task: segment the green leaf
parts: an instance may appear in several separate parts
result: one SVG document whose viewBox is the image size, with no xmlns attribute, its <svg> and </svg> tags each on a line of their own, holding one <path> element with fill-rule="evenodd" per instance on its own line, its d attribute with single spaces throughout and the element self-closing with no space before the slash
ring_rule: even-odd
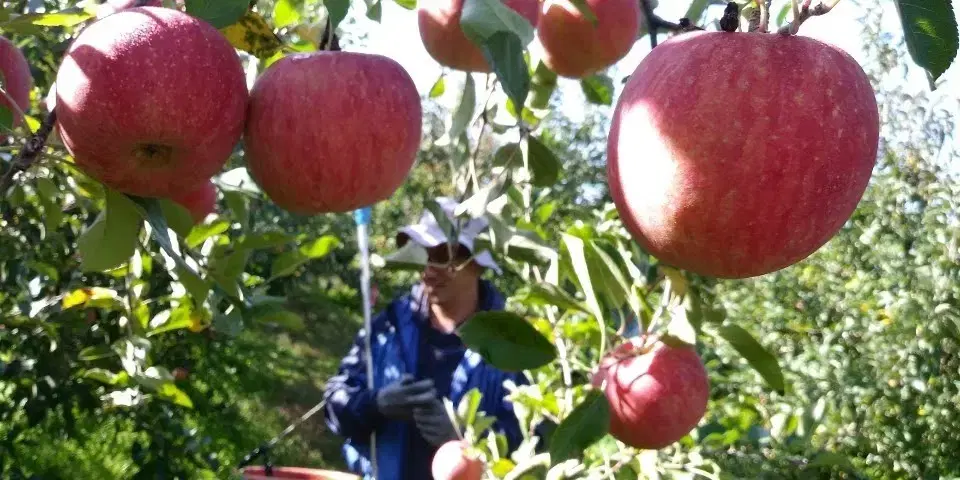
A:
<svg viewBox="0 0 960 480">
<path fill-rule="evenodd" d="M 233 296 L 239 297 L 239 278 L 245 268 L 251 252 L 243 248 L 236 248 L 228 254 L 214 257 L 211 262 L 208 274 L 223 288 Z"/>
<path fill-rule="evenodd" d="M 549 340 L 522 317 L 512 312 L 500 311 L 487 311 L 475 314 L 459 327 L 459 334 L 465 344 L 494 366 L 505 371 L 518 371 L 538 368 L 547 364 L 556 358 L 556 348 Z"/>
<path fill-rule="evenodd" d="M 252 318 L 256 321 L 261 323 L 274 324 L 291 331 L 303 331 L 305 327 L 304 319 L 299 314 L 283 309 L 271 309 L 261 312 Z"/>
<path fill-rule="evenodd" d="M 532 177 L 531 183 L 535 186 L 542 187 L 548 187 L 554 185 L 559 179 L 559 174 L 561 167 L 560 161 L 549 148 L 534 136 L 531 134 L 527 136 L 528 148 L 528 165 L 531 171 Z"/>
<path fill-rule="evenodd" d="M 370 19 L 379 23 L 381 22 L 382 14 L 382 4 L 380 0 L 366 0 L 367 6 L 366 16 Z"/>
<path fill-rule="evenodd" d="M 3 105 L 0 105 L 0 130 L 8 131 L 12 131 L 13 127 L 14 117 L 14 113 L 10 109 Z"/>
<path fill-rule="evenodd" d="M 109 358 L 117 355 L 116 351 L 108 345 L 101 345 L 99 346 L 93 346 L 87 347 L 81 350 L 78 355 L 78 359 L 85 361 L 91 361 L 105 358 Z"/>
<path fill-rule="evenodd" d="M 159 386 L 156 390 L 157 397 L 181 406 L 188 408 L 193 408 L 193 404 L 188 395 L 171 382 L 167 382 Z"/>
<path fill-rule="evenodd" d="M 481 402 L 482 394 L 478 388 L 473 388 L 462 397 L 457 409 L 457 415 L 463 419 L 464 426 L 470 426 L 474 425 Z"/>
<path fill-rule="evenodd" d="M 445 91 L 445 77 L 441 74 L 435 82 L 431 88 L 429 92 L 429 98 L 436 98 L 441 96 Z"/>
<path fill-rule="evenodd" d="M 473 117 L 476 106 L 476 101 L 475 82 L 472 75 L 466 73 L 464 86 L 459 105 L 453 114 L 450 130 L 448 135 L 452 139 L 458 138 L 466 129 Z"/>
<path fill-rule="evenodd" d="M 556 428 L 552 435 L 548 446 L 552 464 L 559 464 L 566 460 L 579 456 L 582 452 L 605 436 L 609 432 L 610 410 L 608 402 L 602 391 L 593 389 L 587 392 L 584 398 Z"/>
<path fill-rule="evenodd" d="M 300 14 L 297 8 L 291 0 L 278 0 L 275 4 L 273 10 L 273 23 L 276 28 L 282 28 L 300 21 Z"/>
<path fill-rule="evenodd" d="M 499 31 L 484 39 L 480 46 L 485 58 L 494 71 L 502 87 L 509 98 L 518 109 L 525 104 L 530 88 L 530 74 L 524 56 L 523 45 L 517 35 L 506 31 Z"/>
<path fill-rule="evenodd" d="M 84 271 L 103 271 L 118 267 L 127 261 L 136 249 L 143 218 L 135 203 L 123 194 L 108 189 L 106 193 L 106 205 L 92 225 L 77 239 L 77 248 L 81 258 L 80 268 Z"/>
<path fill-rule="evenodd" d="M 396 3 L 403 8 L 404 8 L 408 10 L 415 10 L 417 6 L 417 0 L 395 0 Z"/>
<path fill-rule="evenodd" d="M 312 241 L 301 246 L 300 251 L 303 255 L 309 259 L 317 259 L 325 256 L 341 245 L 340 241 L 335 235 L 329 234 L 315 239 Z"/>
<path fill-rule="evenodd" d="M 792 8 L 792 3 L 788 2 L 784 4 L 776 18 L 776 23 L 778 27 L 783 26 L 785 23 L 787 15 L 791 12 Z M 696 0 L 705 3 L 707 2 L 704 0 Z"/>
<path fill-rule="evenodd" d="M 562 233 L 562 239 L 568 255 L 576 277 L 575 279 L 580 286 L 581 290 L 584 294 L 587 305 L 595 317 L 602 321 L 604 317 L 592 283 L 585 253 L 585 245 L 582 239 L 567 233 Z"/>
<path fill-rule="evenodd" d="M 428 254 L 425 248 L 413 241 L 407 243 L 402 247 L 386 256 L 382 260 L 382 266 L 392 270 L 401 270 L 422 271 L 426 266 L 428 262 Z"/>
<path fill-rule="evenodd" d="M 746 359 L 751 366 L 763 377 L 767 384 L 781 394 L 785 394 L 785 381 L 777 358 L 763 347 L 748 331 L 736 325 L 725 325 L 718 328 L 718 333 L 723 338 L 742 356 Z"/>
<path fill-rule="evenodd" d="M 224 198 L 228 208 L 233 213 L 233 217 L 237 220 L 244 229 L 248 228 L 249 219 L 247 203 L 245 195 L 237 191 L 224 191 Z"/>
<path fill-rule="evenodd" d="M 200 225 L 195 226 L 184 241 L 189 248 L 196 248 L 206 240 L 211 237 L 225 232 L 229 229 L 230 223 L 224 219 L 213 223 Z"/>
<path fill-rule="evenodd" d="M 269 231 L 258 233 L 252 233 L 245 237 L 241 241 L 239 246 L 246 249 L 257 249 L 270 248 L 285 245 L 293 241 L 293 237 L 281 231 Z"/>
<path fill-rule="evenodd" d="M 507 168 L 513 168 L 522 166 L 523 162 L 523 153 L 519 143 L 509 143 L 502 146 L 495 152 L 492 165 Z"/>
<path fill-rule="evenodd" d="M 216 28 L 220 29 L 233 24 L 239 20 L 249 8 L 250 2 L 247 0 L 185 0 L 186 13 L 206 21 Z"/>
<path fill-rule="evenodd" d="M 338 28 L 339 24 L 344 20 L 348 12 L 350 4 L 350 0 L 324 0 L 324 4 L 329 14 L 331 26 L 334 30 Z M 379 12 L 372 12 L 373 13 L 377 14 L 376 21 L 379 21 Z M 378 1 L 375 8 L 380 9 L 380 3 Z M 372 13 L 368 8 L 368 15 Z"/>
<path fill-rule="evenodd" d="M 601 297 L 605 299 L 611 308 L 619 308 L 627 302 L 630 297 L 630 285 L 617 262 L 602 248 L 594 241 L 586 241 L 584 253 L 588 263 L 591 280 Z"/>
<path fill-rule="evenodd" d="M 925 69 L 931 89 L 935 89 L 935 83 L 954 61 L 958 51 L 958 26 L 951 0 L 928 0 L 924 1 L 906 0 L 896 0 L 895 2 L 902 24 L 909 53 L 916 64 Z"/>
<path fill-rule="evenodd" d="M 27 34 L 39 32 L 35 26 L 52 27 L 73 27 L 93 17 L 95 15 L 79 7 L 72 7 L 55 12 L 43 13 L 35 13 L 11 16 L 10 20 L 0 23 L 0 29 L 6 33 L 23 33 Z"/>
<path fill-rule="evenodd" d="M 530 108 L 545 109 L 549 106 L 549 101 L 558 84 L 558 77 L 556 73 L 551 70 L 541 61 L 539 61 L 531 77 L 531 91 Z"/>
<path fill-rule="evenodd" d="M 284 253 L 275 258 L 271 266 L 271 279 L 273 279 L 289 275 L 293 273 L 302 265 L 306 263 L 309 259 L 298 250 L 292 250 Z"/>
<path fill-rule="evenodd" d="M 501 0 L 465 0 L 463 6 L 460 19 L 460 25 L 465 34 L 475 45 L 482 46 L 490 37 L 499 32 L 507 32 L 515 34 L 518 38 L 522 47 L 530 43 L 534 36 L 534 27 L 526 18 L 507 6 Z"/>
<path fill-rule="evenodd" d="M 469 218 L 482 218 L 487 212 L 487 207 L 493 199 L 497 198 L 502 192 L 505 185 L 503 176 L 498 176 L 473 195 L 464 201 L 455 208 L 453 214 L 456 217 L 465 216 Z"/>
<path fill-rule="evenodd" d="M 166 321 L 157 325 L 153 325 L 157 320 L 156 316 L 151 323 L 151 327 L 146 336 L 149 337 L 162 333 L 191 327 L 192 321 L 192 316 L 194 314 L 190 308 L 177 308 L 171 313 Z"/>
<path fill-rule="evenodd" d="M 581 88 L 588 102 L 593 104 L 602 105 L 612 105 L 614 90 L 613 80 L 608 76 L 604 74 L 595 74 L 585 78 L 580 81 Z"/>
<path fill-rule="evenodd" d="M 108 385 L 114 385 L 119 383 L 123 378 L 127 376 L 126 372 L 115 373 L 105 369 L 99 368 L 93 368 L 84 371 L 81 375 L 82 378 L 85 378 L 98 381 Z"/>
<path fill-rule="evenodd" d="M 450 241 L 458 236 L 453 234 L 457 231 L 456 225 L 453 223 L 437 200 L 433 199 L 425 202 L 425 207 L 433 216 L 438 225 Z"/>
<path fill-rule="evenodd" d="M 693 24 L 698 24 L 704 13 L 711 2 L 711 0 L 693 0 L 685 13 L 684 18 L 688 18 Z M 788 7 L 791 2 L 787 2 Z"/>
<path fill-rule="evenodd" d="M 167 225 L 180 237 L 184 237 L 188 235 L 193 227 L 194 223 L 191 213 L 186 207 L 170 199 L 159 199 L 160 207 Z"/>
<path fill-rule="evenodd" d="M 529 286 L 520 296 L 521 300 L 530 305 L 552 305 L 568 311 L 579 311 L 590 314 L 588 307 L 558 286 L 550 283 L 540 282 Z"/>
</svg>

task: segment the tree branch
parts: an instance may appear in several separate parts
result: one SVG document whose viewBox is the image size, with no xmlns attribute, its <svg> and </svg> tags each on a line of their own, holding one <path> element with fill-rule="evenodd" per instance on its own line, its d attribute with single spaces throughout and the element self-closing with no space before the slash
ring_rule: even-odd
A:
<svg viewBox="0 0 960 480">
<path fill-rule="evenodd" d="M 795 35 L 798 31 L 803 22 L 811 17 L 823 15 L 831 11 L 839 2 L 839 0 L 830 0 L 822 1 L 811 9 L 811 0 L 804 0 L 803 6 L 798 8 L 798 0 L 792 0 L 793 10 L 793 20 L 781 27 L 778 31 L 779 34 L 790 35 Z"/>
<path fill-rule="evenodd" d="M 11 186 L 15 175 L 19 172 L 25 171 L 33 165 L 46 145 L 47 139 L 53 128 L 56 121 L 56 110 L 52 110 L 47 116 L 38 129 L 27 141 L 18 154 L 11 162 L 10 166 L 0 179 L 0 196 L 4 196 Z"/>
<path fill-rule="evenodd" d="M 658 44 L 657 33 L 658 35 L 658 30 L 662 28 L 669 31 L 674 32 L 682 30 L 682 25 L 665 20 L 654 13 L 653 9 L 650 5 L 648 0 L 639 0 L 645 17 L 647 21 L 648 33 L 650 36 L 651 48 L 655 48 Z"/>
</svg>

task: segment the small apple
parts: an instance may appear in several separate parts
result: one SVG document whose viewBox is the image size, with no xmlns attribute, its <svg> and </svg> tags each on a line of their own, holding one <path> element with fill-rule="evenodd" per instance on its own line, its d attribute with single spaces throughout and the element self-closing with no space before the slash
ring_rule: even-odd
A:
<svg viewBox="0 0 960 480">
<path fill-rule="evenodd" d="M 429 55 L 441 65 L 461 71 L 487 73 L 492 70 L 480 48 L 467 37 L 459 24 L 465 0 L 422 0 L 418 7 L 418 24 L 421 40 Z M 539 6 L 538 0 L 503 0 L 503 4 L 529 21 L 532 26 L 536 26 Z"/>
<path fill-rule="evenodd" d="M 162 7 L 135 7 L 108 16 L 84 28 L 66 52 L 56 78 L 57 127 L 64 145 L 81 170 L 104 184 L 122 192 L 140 196 L 168 198 L 207 181 L 222 168 L 242 136 L 248 97 L 245 75 L 238 54 L 222 33 L 209 24 L 186 13 Z"/>
<path fill-rule="evenodd" d="M 30 108 L 30 92 L 33 86 L 33 80 L 28 62 L 22 51 L 6 37 L 0 36 L 0 73 L 2 73 L 2 85 L 7 94 L 6 96 L 0 96 L 0 106 L 8 110 L 12 120 L 12 127 L 16 127 L 22 124 L 23 119 L 12 106 L 16 105 L 20 111 L 25 112 Z M 7 137 L 6 133 L 0 132 L 0 141 L 5 141 Z M 14 100 L 12 105 L 7 96 Z"/>
<path fill-rule="evenodd" d="M 252 89 L 244 140 L 248 167 L 251 176 L 276 205 L 291 212 L 304 215 L 348 211 L 373 204 L 391 196 L 407 178 L 418 153 L 422 132 L 422 108 L 419 94 L 411 77 L 399 63 L 385 56 L 367 53 L 332 51 L 290 54 L 271 65 L 256 81 Z"/>
<path fill-rule="evenodd" d="M 571 0 L 544 0 L 540 9 L 536 32 L 544 52 L 543 63 L 562 78 L 583 78 L 603 70 L 625 57 L 637 39 L 640 23 L 646 20 L 638 0 L 584 0 L 596 18 L 595 23 L 580 11 Z"/>
<path fill-rule="evenodd" d="M 483 460 L 469 453 L 469 445 L 463 440 L 451 440 L 440 446 L 433 457 L 431 468 L 433 480 L 480 480 L 483 472 Z"/>
<path fill-rule="evenodd" d="M 705 413 L 709 398 L 709 383 L 707 372 L 693 347 L 671 346 L 660 341 L 644 346 L 631 342 L 623 343 L 602 360 L 591 380 L 593 386 L 602 387 L 610 408 L 610 434 L 625 444 L 642 449 L 661 449 L 677 441 L 689 433 L 699 422 Z"/>
</svg>

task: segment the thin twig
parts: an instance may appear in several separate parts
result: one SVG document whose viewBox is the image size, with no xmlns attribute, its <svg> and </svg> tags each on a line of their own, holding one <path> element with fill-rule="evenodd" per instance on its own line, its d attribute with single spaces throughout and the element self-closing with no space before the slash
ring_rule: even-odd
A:
<svg viewBox="0 0 960 480">
<path fill-rule="evenodd" d="M 804 0 L 802 7 L 798 8 L 797 0 L 792 0 L 793 6 L 794 19 L 790 22 L 781 27 L 778 31 L 779 34 L 790 35 L 796 35 L 800 26 L 811 17 L 823 15 L 831 11 L 839 2 L 839 0 L 828 0 L 825 2 L 822 1 L 811 9 L 811 0 Z"/>
<path fill-rule="evenodd" d="M 24 112 L 20 107 L 9 94 L 3 86 L 0 86 L 0 92 L 3 96 L 7 100 L 9 105 L 22 121 L 26 122 L 26 116 Z M 30 133 L 33 134 L 32 130 Z M 29 125 L 28 128 L 29 131 Z"/>
<path fill-rule="evenodd" d="M 46 145 L 47 139 L 53 128 L 56 121 L 56 110 L 52 110 L 46 117 L 36 132 L 32 134 L 18 154 L 11 162 L 10 166 L 0 179 L 0 196 L 5 196 L 12 184 L 14 176 L 19 172 L 25 171 L 33 165 Z"/>
</svg>

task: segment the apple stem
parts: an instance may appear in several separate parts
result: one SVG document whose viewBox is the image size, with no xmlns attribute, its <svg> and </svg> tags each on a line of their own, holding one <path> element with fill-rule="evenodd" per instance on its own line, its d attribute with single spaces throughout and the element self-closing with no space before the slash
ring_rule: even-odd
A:
<svg viewBox="0 0 960 480">
<path fill-rule="evenodd" d="M 839 2 L 839 0 L 828 0 L 822 1 L 815 6 L 811 8 L 811 0 L 804 0 L 802 7 L 798 7 L 798 0 L 792 0 L 794 20 L 781 27 L 778 31 L 779 34 L 788 35 L 796 35 L 802 23 L 809 19 L 810 17 L 823 15 L 831 11 Z"/>
<path fill-rule="evenodd" d="M 6 193 L 12 185 L 14 177 L 18 172 L 26 171 L 35 163 L 39 155 L 45 147 L 48 137 L 51 132 L 56 121 L 56 111 L 55 109 L 47 115 L 37 131 L 32 134 L 27 140 L 26 144 L 21 148 L 18 154 L 11 162 L 10 166 L 0 179 L 0 195 L 6 195 Z"/>
<path fill-rule="evenodd" d="M 768 32 L 769 18 L 769 11 L 771 0 L 754 0 L 754 2 L 758 8 L 753 11 L 750 16 L 748 30 L 750 32 L 757 32 L 764 33 Z"/>
</svg>

